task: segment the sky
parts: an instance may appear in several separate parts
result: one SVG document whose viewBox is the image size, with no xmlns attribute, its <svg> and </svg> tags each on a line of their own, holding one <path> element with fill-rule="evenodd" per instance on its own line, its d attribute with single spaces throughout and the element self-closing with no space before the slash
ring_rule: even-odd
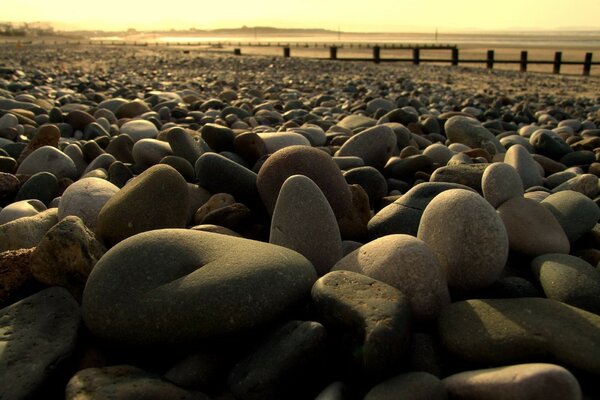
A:
<svg viewBox="0 0 600 400">
<path fill-rule="evenodd" d="M 350 32 L 394 32 L 448 30 L 542 30 L 586 28 L 600 30 L 600 0 L 509 0 L 493 1 L 471 0 L 373 0 L 357 2 L 350 0 L 297 0 L 293 1 L 277 0 L 179 0 L 162 2 L 131 0 L 0 0 L 0 22 L 56 22 L 61 29 L 122 30 L 133 28 L 140 30 L 237 28 L 243 26 L 270 26 L 282 28 L 320 28 Z"/>
</svg>

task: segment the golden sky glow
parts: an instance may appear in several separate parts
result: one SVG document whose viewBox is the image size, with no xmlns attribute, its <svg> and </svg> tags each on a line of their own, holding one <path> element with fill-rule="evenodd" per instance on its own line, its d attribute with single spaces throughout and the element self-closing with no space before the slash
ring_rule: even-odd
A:
<svg viewBox="0 0 600 400">
<path fill-rule="evenodd" d="M 274 0 L 186 0 L 164 1 L 112 0 L 0 0 L 0 21 L 24 22 L 47 21 L 57 22 L 71 29 L 89 29 L 118 30 L 133 28 L 142 30 L 161 29 L 200 29 L 233 28 L 243 26 L 267 26 L 297 28 L 324 28 L 334 30 L 365 32 L 382 32 L 443 29 L 460 30 L 482 29 L 487 30 L 522 29 L 592 28 L 600 30 L 600 0 L 571 0 L 567 2 L 554 0 L 507 0 L 497 1 L 463 0 L 374 0 L 363 2 L 354 2 L 350 0 L 298 0 L 294 1 Z"/>
</svg>

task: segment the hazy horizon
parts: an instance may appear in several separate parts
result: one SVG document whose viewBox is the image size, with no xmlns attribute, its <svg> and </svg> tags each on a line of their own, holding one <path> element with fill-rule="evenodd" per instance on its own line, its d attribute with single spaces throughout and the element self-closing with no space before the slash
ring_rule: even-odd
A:
<svg viewBox="0 0 600 400">
<path fill-rule="evenodd" d="M 344 1 L 334 0 L 327 2 L 311 0 L 283 4 L 276 0 L 259 0 L 252 2 L 230 0 L 224 8 L 222 3 L 201 4 L 196 0 L 180 0 L 171 7 L 163 5 L 158 9 L 146 1 L 132 0 L 125 2 L 118 0 L 105 0 L 100 4 L 86 1 L 66 0 L 55 0 L 49 8 L 45 0 L 4 0 L 2 20 L 15 23 L 32 23 L 39 21 L 51 23 L 58 30 L 68 31 L 79 30 L 125 31 L 131 28 L 141 31 L 188 30 L 193 28 L 201 30 L 236 29 L 243 26 L 258 27 L 273 27 L 283 29 L 323 29 L 353 33 L 387 33 L 443 31 L 455 33 L 463 32 L 552 31 L 581 31 L 600 30 L 597 18 L 600 13 L 600 2 L 596 0 L 573 0 L 569 3 L 570 15 L 577 15 L 577 26 L 574 19 L 566 16 L 562 4 L 554 0 L 524 2 L 520 0 L 505 0 L 501 2 L 482 3 L 474 0 L 456 0 L 451 4 L 443 0 L 425 0 L 418 2 L 405 2 L 389 0 L 373 0 L 366 7 L 350 6 Z M 94 11 L 91 18 L 90 8 Z"/>
</svg>

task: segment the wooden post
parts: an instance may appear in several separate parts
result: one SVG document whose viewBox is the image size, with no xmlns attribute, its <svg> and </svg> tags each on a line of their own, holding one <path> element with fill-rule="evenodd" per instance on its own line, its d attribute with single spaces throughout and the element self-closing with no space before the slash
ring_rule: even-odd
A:
<svg viewBox="0 0 600 400">
<path fill-rule="evenodd" d="M 486 60 L 487 68 L 489 69 L 493 69 L 494 61 L 494 50 L 488 50 L 487 53 L 487 62 Z"/>
<path fill-rule="evenodd" d="M 592 57 L 592 53 L 586 53 L 585 58 L 583 69 L 583 75 L 585 76 L 589 76 L 591 72 Z"/>
<path fill-rule="evenodd" d="M 381 48 L 377 45 L 373 47 L 373 61 L 378 64 L 379 62 L 380 64 L 381 56 L 380 58 Z"/>
<path fill-rule="evenodd" d="M 562 52 L 555 52 L 555 55 L 553 67 L 553 73 L 555 74 L 559 74 L 560 72 L 561 65 L 562 61 Z"/>
<path fill-rule="evenodd" d="M 336 60 L 337 58 L 337 47 L 333 46 L 331 47 L 330 48 L 330 59 L 332 60 Z"/>
<path fill-rule="evenodd" d="M 241 49 L 239 48 L 234 48 L 234 55 L 237 56 L 241 56 Z"/>
<path fill-rule="evenodd" d="M 521 51 L 520 64 L 520 72 L 526 72 L 527 70 L 528 56 L 528 52 L 526 51 Z"/>
<path fill-rule="evenodd" d="M 289 58 L 290 56 L 290 47 L 284 47 L 283 50 L 283 54 L 284 58 Z"/>
<path fill-rule="evenodd" d="M 419 65 L 420 63 L 420 49 L 421 48 L 417 47 L 413 49 L 413 64 L 415 65 Z"/>
<path fill-rule="evenodd" d="M 459 49 L 457 48 L 452 48 L 452 66 L 458 66 L 459 62 Z"/>
</svg>

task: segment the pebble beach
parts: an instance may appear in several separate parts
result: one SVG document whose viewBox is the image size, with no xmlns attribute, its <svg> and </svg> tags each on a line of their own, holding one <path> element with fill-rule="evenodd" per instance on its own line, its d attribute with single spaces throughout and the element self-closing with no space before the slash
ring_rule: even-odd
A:
<svg viewBox="0 0 600 400">
<path fill-rule="evenodd" d="M 172 48 L 5 46 L 0 53 L 0 399 L 191 399 L 240 400 L 537 399 L 576 400 L 600 398 L 600 78 L 434 65 L 384 64 L 222 54 Z"/>
</svg>

